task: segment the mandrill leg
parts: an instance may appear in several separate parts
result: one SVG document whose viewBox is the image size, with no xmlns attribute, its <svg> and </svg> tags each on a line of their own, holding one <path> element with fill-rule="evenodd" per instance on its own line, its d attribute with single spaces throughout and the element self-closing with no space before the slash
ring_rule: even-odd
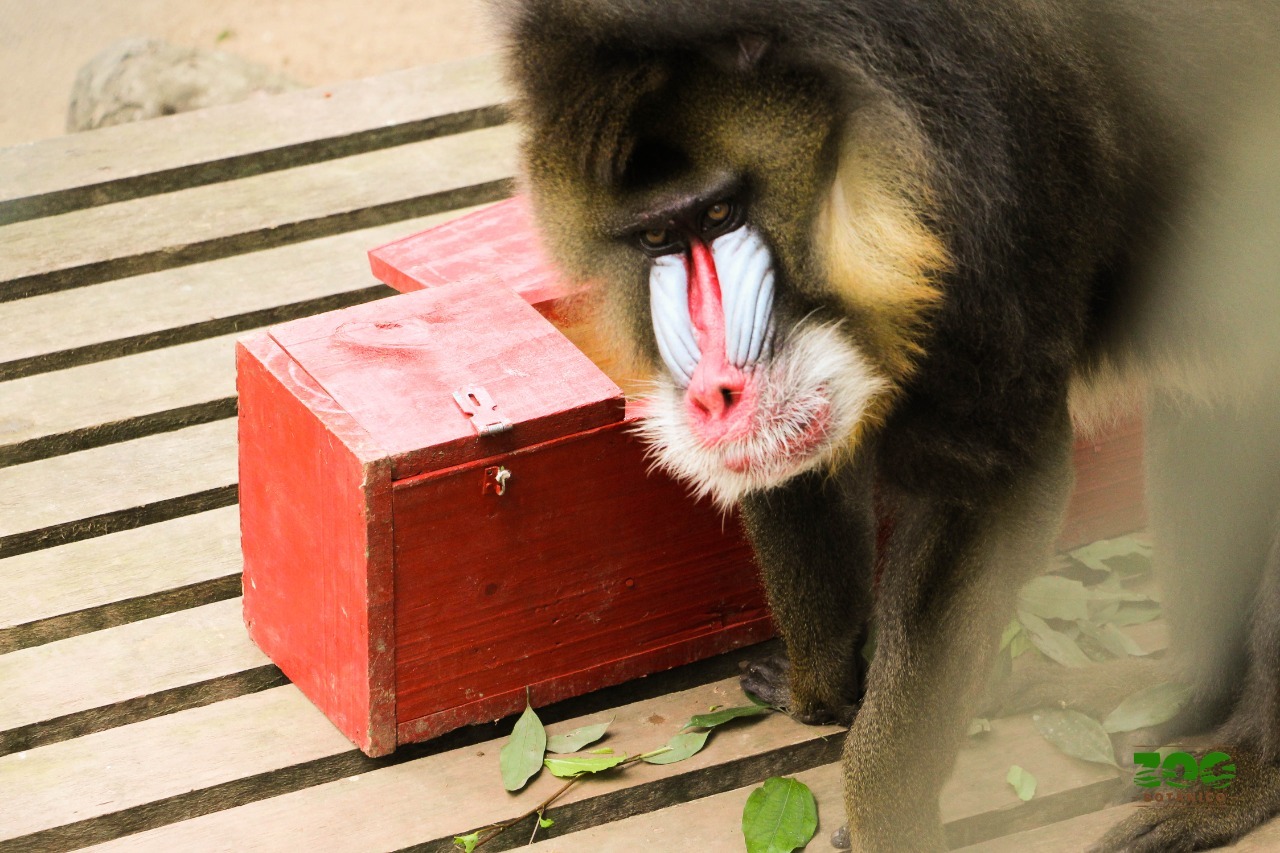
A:
<svg viewBox="0 0 1280 853">
<path fill-rule="evenodd" d="M 746 666 L 742 681 L 744 688 L 789 710 L 798 719 L 809 723 L 850 722 L 860 697 L 865 666 L 860 653 L 871 608 L 875 527 L 870 482 L 865 466 L 851 465 L 835 477 L 819 471 L 798 476 L 777 489 L 750 495 L 741 502 L 744 522 L 755 547 L 771 608 L 785 644 L 789 661 L 774 658 Z"/>
<path fill-rule="evenodd" d="M 897 497 L 895 528 L 876 603 L 877 645 L 864 698 L 845 745 L 843 764 L 846 805 L 854 850 L 924 853 L 946 849 L 938 804 L 939 792 L 951 771 L 968 722 L 981 703 L 999 645 L 1000 634 L 1014 608 L 1017 593 L 1026 579 L 1044 566 L 1057 534 L 1071 485 L 1070 432 L 1064 417 L 1059 429 L 1048 432 L 1037 462 L 1012 482 L 953 503 L 914 496 Z"/>
</svg>

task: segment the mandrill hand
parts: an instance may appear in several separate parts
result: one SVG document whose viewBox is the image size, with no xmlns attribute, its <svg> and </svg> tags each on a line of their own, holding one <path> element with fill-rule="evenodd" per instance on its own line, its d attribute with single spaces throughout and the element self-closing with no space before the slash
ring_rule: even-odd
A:
<svg viewBox="0 0 1280 853">
<path fill-rule="evenodd" d="M 796 703 L 792 694 L 791 679 L 791 663 L 785 654 L 778 653 L 753 661 L 740 662 L 740 684 L 743 690 L 772 706 L 780 709 L 800 722 L 810 725 L 820 725 L 833 724 L 848 727 L 856 715 L 858 704 L 854 703 L 835 707 L 826 707 L 815 704 L 804 706 Z"/>
</svg>

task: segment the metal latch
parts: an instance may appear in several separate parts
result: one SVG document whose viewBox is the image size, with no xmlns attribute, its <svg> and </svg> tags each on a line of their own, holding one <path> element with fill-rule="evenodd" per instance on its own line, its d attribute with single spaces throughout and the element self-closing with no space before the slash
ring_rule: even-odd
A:
<svg viewBox="0 0 1280 853">
<path fill-rule="evenodd" d="M 512 476 L 510 471 L 502 466 L 486 467 L 484 474 L 485 476 L 482 492 L 487 493 L 492 492 L 498 496 L 503 496 L 506 491 L 508 481 Z"/>
<path fill-rule="evenodd" d="M 509 431 L 512 427 L 510 421 L 504 418 L 496 411 L 497 405 L 483 386 L 474 385 L 453 392 L 453 398 L 463 413 L 467 415 L 479 435 L 484 436 L 500 434 Z"/>
</svg>

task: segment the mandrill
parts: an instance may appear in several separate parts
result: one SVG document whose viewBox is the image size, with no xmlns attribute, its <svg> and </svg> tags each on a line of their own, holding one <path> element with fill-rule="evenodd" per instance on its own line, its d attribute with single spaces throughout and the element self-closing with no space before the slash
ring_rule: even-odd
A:
<svg viewBox="0 0 1280 853">
<path fill-rule="evenodd" d="M 937 799 L 970 719 L 978 708 L 1020 586 L 1046 564 L 1072 484 L 1072 432 L 1122 410 L 1145 406 L 1152 524 L 1175 648 L 1158 677 L 1193 684 L 1193 699 L 1160 735 L 1210 730 L 1240 767 L 1226 808 L 1147 807 L 1107 834 L 1100 850 L 1200 850 L 1238 837 L 1280 810 L 1280 249 L 1280 74 L 1276 0 L 788 0 L 501 0 L 516 118 L 523 124 L 523 178 L 550 254 L 568 277 L 589 284 L 596 322 L 651 385 L 643 429 L 658 463 L 722 506 L 740 507 L 787 654 L 749 667 L 743 684 L 802 720 L 850 723 L 842 767 L 851 844 L 860 851 L 945 850 Z M 1138 688 L 1137 675 L 1104 670 L 1084 675 L 1087 687 Z M 877 556 L 877 512 L 893 516 L 895 531 Z M 872 622 L 878 646 L 869 668 L 858 654 Z M 1051 702 L 1052 684 L 1031 693 Z"/>
</svg>

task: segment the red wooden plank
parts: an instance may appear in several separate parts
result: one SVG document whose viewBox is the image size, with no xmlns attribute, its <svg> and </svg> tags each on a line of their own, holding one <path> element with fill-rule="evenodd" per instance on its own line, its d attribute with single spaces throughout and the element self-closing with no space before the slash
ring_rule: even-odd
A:
<svg viewBox="0 0 1280 853">
<path fill-rule="evenodd" d="M 693 504 L 683 487 L 659 473 L 647 474 L 643 447 L 626 422 L 481 462 L 395 484 L 397 696 L 401 738 L 433 735 L 460 723 L 500 716 L 523 707 L 525 686 L 538 685 L 532 700 L 542 704 L 757 641 L 773 634 L 751 552 L 734 517 L 725 517 L 708 504 Z M 504 496 L 485 489 L 485 468 L 500 463 L 512 473 Z"/>
<path fill-rule="evenodd" d="M 271 337 L 368 433 L 371 441 L 392 459 L 393 476 L 401 478 L 622 420 L 625 405 L 620 389 L 532 307 L 503 287 L 458 283 L 311 317 L 271 328 Z M 454 398 L 455 391 L 481 385 L 513 428 L 505 434 L 482 437 Z"/>
<path fill-rule="evenodd" d="M 252 638 L 292 680 L 357 746 L 372 755 L 389 753 L 395 746 L 392 580 L 390 464 L 379 457 L 367 434 L 264 333 L 242 340 L 237 346 L 239 406 L 240 494 L 246 623 Z"/>
</svg>

